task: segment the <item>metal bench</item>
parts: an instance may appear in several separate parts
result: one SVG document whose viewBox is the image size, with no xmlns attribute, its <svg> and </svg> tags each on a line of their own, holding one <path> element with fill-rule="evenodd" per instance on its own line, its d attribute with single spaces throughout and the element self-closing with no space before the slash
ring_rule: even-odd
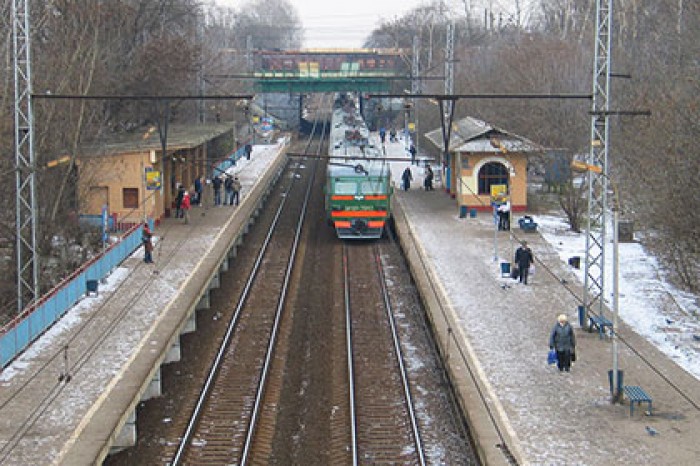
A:
<svg viewBox="0 0 700 466">
<path fill-rule="evenodd" d="M 599 337 L 602 339 L 605 332 L 605 328 L 609 326 L 612 330 L 612 322 L 608 319 L 603 316 L 590 315 L 588 316 L 589 322 L 588 331 L 591 332 L 593 331 L 593 327 L 597 328 L 599 332 Z"/>
<path fill-rule="evenodd" d="M 623 391 L 625 395 L 629 400 L 630 404 L 630 416 L 633 416 L 634 408 L 634 404 L 636 403 L 639 405 L 644 402 L 648 403 L 648 411 L 649 415 L 652 415 L 652 398 L 639 386 L 624 386 Z"/>
<path fill-rule="evenodd" d="M 536 232 L 538 224 L 531 218 L 533 217 L 526 216 L 524 217 L 519 219 L 518 222 L 520 229 L 527 233 L 528 232 Z"/>
</svg>

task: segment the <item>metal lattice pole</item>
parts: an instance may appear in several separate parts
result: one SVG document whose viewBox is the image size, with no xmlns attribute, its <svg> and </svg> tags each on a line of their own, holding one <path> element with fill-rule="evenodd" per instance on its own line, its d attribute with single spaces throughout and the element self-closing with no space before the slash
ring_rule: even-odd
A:
<svg viewBox="0 0 700 466">
<path fill-rule="evenodd" d="M 33 120 L 31 96 L 32 92 L 31 79 L 30 33 L 29 22 L 29 0 L 13 0 L 13 41 L 15 96 L 15 157 L 16 179 L 16 232 L 17 286 L 18 313 L 39 298 L 39 264 L 36 243 L 36 227 L 37 223 L 36 208 L 35 165 L 33 145 Z"/>
<path fill-rule="evenodd" d="M 605 252 L 607 217 L 609 126 L 611 60 L 612 0 L 596 0 L 596 23 L 591 134 L 591 144 L 588 163 L 593 166 L 601 167 L 601 172 L 588 171 L 588 210 L 584 294 L 583 299 L 586 316 L 590 309 L 597 307 L 599 314 L 603 314 L 604 304 Z"/>
</svg>

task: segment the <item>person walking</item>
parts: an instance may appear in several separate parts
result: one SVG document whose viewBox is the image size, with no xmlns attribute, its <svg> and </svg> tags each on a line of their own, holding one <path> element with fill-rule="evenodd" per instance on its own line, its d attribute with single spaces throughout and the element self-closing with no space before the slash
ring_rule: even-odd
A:
<svg viewBox="0 0 700 466">
<path fill-rule="evenodd" d="M 249 143 L 248 143 L 244 146 L 244 150 L 247 160 L 250 160 L 253 149 L 252 145 Z"/>
<path fill-rule="evenodd" d="M 214 192 L 214 205 L 216 206 L 220 206 L 221 204 L 221 191 L 222 183 L 223 183 L 220 176 L 215 176 L 212 180 L 212 185 Z"/>
<path fill-rule="evenodd" d="M 233 179 L 231 176 L 227 176 L 224 183 L 225 193 L 223 205 L 233 205 L 233 198 L 234 194 L 233 187 Z"/>
<path fill-rule="evenodd" d="M 182 206 L 184 222 L 186 224 L 190 223 L 189 222 L 189 212 L 191 205 L 191 199 L 190 195 L 186 190 L 183 195 Z"/>
<path fill-rule="evenodd" d="M 143 227 L 142 234 L 142 242 L 144 249 L 144 263 L 154 263 L 152 256 L 153 247 L 152 238 L 152 233 L 149 227 L 147 222 L 145 222 Z"/>
<path fill-rule="evenodd" d="M 385 143 L 386 135 L 386 131 L 384 127 L 383 127 L 381 128 L 380 128 L 379 132 L 381 144 L 384 145 Z"/>
<path fill-rule="evenodd" d="M 417 150 L 414 144 L 411 144 L 409 150 L 409 152 L 411 156 L 411 163 L 414 164 L 416 163 L 416 158 Z"/>
<path fill-rule="evenodd" d="M 242 186 L 240 181 L 238 177 L 237 176 L 233 178 L 232 187 L 232 191 L 233 193 L 231 199 L 231 205 L 234 205 L 234 199 L 235 201 L 235 205 L 238 206 L 239 205 L 240 193 Z"/>
<path fill-rule="evenodd" d="M 433 186 L 433 182 L 434 174 L 432 169 L 430 165 L 426 165 L 424 183 L 424 187 L 426 191 L 432 191 L 434 190 Z"/>
<path fill-rule="evenodd" d="M 413 180 L 412 175 L 410 168 L 411 167 L 406 167 L 402 175 L 402 184 L 404 191 L 408 191 L 409 190 L 411 181 Z"/>
<path fill-rule="evenodd" d="M 517 264 L 519 273 L 519 282 L 527 285 L 528 276 L 530 267 L 534 262 L 534 256 L 531 250 L 527 244 L 527 242 L 523 241 L 520 247 L 516 250 L 514 262 Z"/>
<path fill-rule="evenodd" d="M 557 354 L 557 366 L 560 372 L 564 371 L 569 373 L 571 365 L 571 361 L 575 361 L 575 352 L 576 340 L 574 331 L 565 314 L 560 314 L 557 319 L 557 322 L 553 328 L 550 335 L 549 344 L 550 350 L 554 349 Z"/>
</svg>

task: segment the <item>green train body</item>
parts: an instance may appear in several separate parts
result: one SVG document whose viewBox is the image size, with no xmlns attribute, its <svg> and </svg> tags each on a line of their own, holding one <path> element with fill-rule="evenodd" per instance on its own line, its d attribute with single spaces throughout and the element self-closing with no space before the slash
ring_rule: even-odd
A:
<svg viewBox="0 0 700 466">
<path fill-rule="evenodd" d="M 335 228 L 337 236 L 342 239 L 376 239 L 383 235 L 391 216 L 391 205 L 393 189 L 389 164 L 384 160 L 379 150 L 369 142 L 369 132 L 361 116 L 351 101 L 344 98 L 340 105 L 334 110 L 331 122 L 329 160 L 325 190 L 325 205 L 328 222 Z"/>
</svg>

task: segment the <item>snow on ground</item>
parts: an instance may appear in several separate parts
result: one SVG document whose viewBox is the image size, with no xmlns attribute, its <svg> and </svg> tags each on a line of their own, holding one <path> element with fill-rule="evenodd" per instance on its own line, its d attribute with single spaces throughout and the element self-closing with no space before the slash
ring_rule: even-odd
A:
<svg viewBox="0 0 700 466">
<path fill-rule="evenodd" d="M 698 297 L 681 291 L 669 284 L 657 260 L 646 252 L 640 243 L 619 243 L 619 317 L 639 334 L 643 336 L 694 376 L 700 380 L 700 342 L 695 339 L 700 337 L 700 309 Z M 569 230 L 568 225 L 562 217 L 550 216 L 537 216 L 538 229 L 546 241 L 556 249 L 562 260 L 566 262 L 570 257 L 577 256 L 581 257 L 581 270 L 573 270 L 583 284 L 584 278 L 585 246 L 586 232 L 578 234 Z M 613 289 L 613 243 L 609 240 L 605 250 L 605 276 L 606 304 L 612 309 Z M 608 231 L 614 231 L 611 226 Z"/>
<path fill-rule="evenodd" d="M 669 283 L 664 272 L 655 258 L 646 252 L 640 242 L 630 243 L 619 243 L 620 269 L 619 286 L 619 316 L 624 322 L 666 354 L 687 371 L 700 380 L 700 297 L 680 290 Z M 562 216 L 546 215 L 537 215 L 538 230 L 546 241 L 554 248 L 565 263 L 573 256 L 581 256 L 581 268 L 574 271 L 580 281 L 584 282 L 585 245 L 586 233 L 573 233 L 570 229 Z M 406 162 L 392 162 L 392 177 L 396 189 L 400 189 L 402 172 L 409 165 L 413 176 L 412 189 L 421 189 L 424 172 L 423 166 L 410 165 L 410 156 L 404 143 L 401 139 L 399 143 L 386 143 L 387 157 L 406 157 Z M 605 282 L 606 304 L 612 309 L 613 271 L 613 246 L 612 238 L 606 246 Z M 611 225 L 607 231 L 614 231 Z M 379 137 L 373 134 L 377 141 Z"/>
</svg>

